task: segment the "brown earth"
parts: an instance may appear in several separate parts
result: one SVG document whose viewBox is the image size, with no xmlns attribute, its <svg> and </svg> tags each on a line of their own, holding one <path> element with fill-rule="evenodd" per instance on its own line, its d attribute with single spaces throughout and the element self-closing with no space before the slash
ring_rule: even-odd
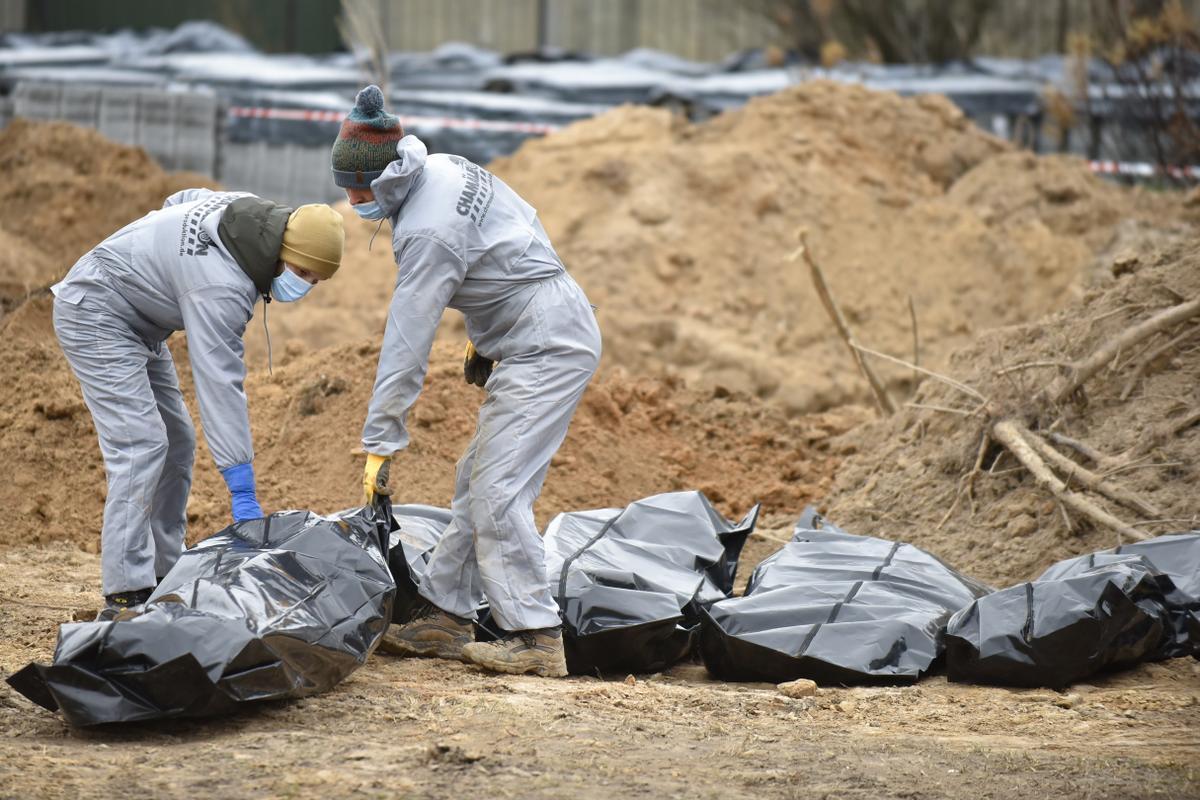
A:
<svg viewBox="0 0 1200 800">
<path fill-rule="evenodd" d="M 195 173 L 167 173 L 143 150 L 110 142 L 96 131 L 61 122 L 33 122 L 18 118 L 0 131 L 0 316 L 34 290 L 48 286 L 64 274 L 83 253 L 132 220 L 160 207 L 164 198 L 177 190 L 195 186 L 216 186 L 212 179 Z"/>
<path fill-rule="evenodd" d="M 1136 319 L 1200 291 L 1195 214 L 1173 195 L 1126 191 L 1094 180 L 1079 161 L 1020 154 L 976 131 L 943 99 L 912 100 L 817 82 L 692 127 L 651 109 L 620 109 L 533 143 L 493 167 L 538 208 L 564 260 L 602 310 L 606 372 L 589 390 L 537 508 L 540 523 L 559 510 L 622 504 L 663 489 L 702 488 L 731 516 L 761 499 L 769 515 L 745 551 L 741 576 L 788 537 L 787 524 L 806 503 L 823 496 L 831 518 L 850 530 L 914 541 L 980 578 L 999 583 L 1028 578 L 1059 557 L 1111 545 L 1114 537 L 1074 519 L 1068 533 L 1054 504 L 1005 458 L 978 481 L 974 514 L 967 500 L 937 529 L 976 451 L 984 421 L 918 408 L 864 426 L 863 389 L 801 271 L 785 262 L 801 225 L 863 342 L 902 356 L 911 352 L 908 297 L 918 310 L 922 362 L 969 382 L 1003 413 L 1018 413 L 1047 375 L 1038 367 L 997 376 L 1001 366 L 1079 356 Z M 133 786 L 149 796 L 528 796 L 1001 797 L 1199 797 L 1200 669 L 1181 659 L 1095 679 L 1064 694 L 953 685 L 936 676 L 913 688 L 822 689 L 814 698 L 790 699 L 767 686 L 712 683 L 696 664 L 628 682 L 488 677 L 460 665 L 378 658 L 330 694 L 217 720 L 76 733 L 0 685 L 0 797 L 121 797 Z M 0 489 L 0 670 L 49 659 L 56 625 L 95 605 L 99 588 L 96 546 L 105 481 L 90 419 L 53 338 L 46 295 L 17 302 L 67 268 L 82 251 L 193 180 L 166 176 L 143 154 L 66 126 L 17 124 L 0 133 L 0 279 L 6 287 L 0 337 L 0 462 L 12 465 Z M 394 270 L 386 229 L 365 254 L 372 229 L 345 209 L 349 252 L 342 274 L 295 307 L 270 307 L 276 370 L 266 372 L 260 321 L 248 333 L 250 404 L 263 506 L 331 510 L 358 502 L 361 457 L 356 452 Z M 1179 521 L 1143 524 L 1154 530 L 1189 527 L 1200 431 L 1159 439 L 1160 425 L 1197 406 L 1198 350 L 1185 348 L 1155 364 L 1121 401 L 1137 352 L 1088 387 L 1088 406 L 1066 409 L 1058 428 L 1122 459 L 1151 443 L 1118 477 Z M 424 394 L 413 413 L 414 446 L 398 460 L 404 502 L 448 503 L 455 460 L 470 436 L 481 393 L 461 382 L 461 322 L 448 315 Z M 192 541 L 227 523 L 228 497 L 201 441 L 189 517 Z M 913 398 L 921 404 L 970 409 L 962 396 L 926 380 Z M 185 338 L 171 342 L 192 409 Z M 884 373 L 900 397 L 913 382 L 907 369 Z M 1065 308 L 1042 323 L 987 330 Z M 65 141 L 87 143 L 60 157 Z"/>
<path fill-rule="evenodd" d="M 909 408 L 889 419 L 856 429 L 835 446 L 860 452 L 844 461 L 826 505 L 831 518 L 851 530 L 878 532 L 926 547 L 975 577 L 1001 584 L 1033 578 L 1055 560 L 1117 545 L 1116 534 L 1072 517 L 1068 528 L 1065 513 L 1008 455 L 993 447 L 984 460 L 985 473 L 975 482 L 975 514 L 965 498 L 939 530 L 938 524 L 952 506 L 962 476 L 972 469 L 984 430 L 983 419 L 943 411 Z M 1200 407 L 1200 349 L 1196 337 L 1152 362 L 1137 381 L 1137 365 L 1170 338 L 1200 324 L 1198 317 L 1127 352 L 1086 386 L 1086 404 L 1056 409 L 1056 432 L 1083 441 L 1114 459 L 1112 477 L 1163 510 L 1159 520 L 1135 519 L 1128 510 L 1099 501 L 1119 518 L 1157 534 L 1200 527 L 1200 514 L 1195 487 L 1200 483 L 1200 427 L 1192 426 L 1168 436 L 1171 425 Z M 1080 302 L 1037 323 L 989 331 L 951 358 L 947 373 L 986 396 L 995 417 L 1014 416 L 1033 422 L 1041 411 L 1030 400 L 1058 373 L 1053 365 L 1084 357 L 1126 328 L 1168 306 L 1200 295 L 1200 238 L 1188 243 L 1117 259 Z M 914 400 L 920 404 L 972 411 L 975 400 L 932 379 L 922 384 Z"/>
<path fill-rule="evenodd" d="M 864 419 L 854 408 L 796 420 L 745 395 L 701 395 L 673 381 L 634 378 L 615 370 L 590 388 L 552 469 L 537 510 L 542 524 L 559 511 L 619 505 L 659 491 L 700 488 L 728 514 L 740 516 L 755 502 L 764 502 L 770 511 L 791 513 L 826 492 L 837 460 L 825 444 Z M 66 540 L 94 551 L 105 492 L 103 467 L 90 416 L 51 331 L 49 297 L 40 297 L 14 312 L 0 332 L 0 373 L 22 375 L 22 380 L 0 384 L 0 462 L 22 464 L 0 486 L 0 507 L 7 509 L 0 545 Z M 280 353 L 274 373 L 252 372 L 246 384 L 254 436 L 260 498 L 267 510 L 291 507 L 329 511 L 357 504 L 361 495 L 359 441 L 378 356 L 378 343 L 368 342 L 300 354 Z M 483 391 L 462 382 L 460 350 L 451 344 L 437 345 L 426 387 L 411 416 L 412 444 L 393 469 L 402 473 L 403 501 L 448 505 L 452 495 L 454 465 L 472 434 Z M 189 510 L 193 541 L 228 524 L 229 496 L 201 441 Z M 190 408 L 195 409 L 184 340 L 172 346 Z M 71 498 L 62 499 L 62 470 L 70 470 Z"/>
<path fill-rule="evenodd" d="M 232 717 L 75 731 L 0 683 L 0 798 L 273 798 L 625 798 L 893 798 L 1006 800 L 1012 798 L 1199 798 L 1200 663 L 1181 658 L 1095 679 L 1063 693 L 958 685 L 936 676 L 908 688 L 825 688 L 812 697 L 793 699 L 764 684 L 725 684 L 707 679 L 702 666 L 685 664 L 659 675 L 555 680 L 489 675 L 455 662 L 376 657 L 331 692 L 297 702 L 269 704 Z M 32 660 L 49 660 L 54 630 L 78 608 L 92 608 L 99 585 L 98 557 L 77 551 L 7 546 L 0 553 L 0 671 L 7 673 Z"/>
</svg>

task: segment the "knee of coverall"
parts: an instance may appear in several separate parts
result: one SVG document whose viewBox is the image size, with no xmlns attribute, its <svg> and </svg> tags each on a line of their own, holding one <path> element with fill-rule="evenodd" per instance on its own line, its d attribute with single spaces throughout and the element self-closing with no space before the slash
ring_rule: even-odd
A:
<svg viewBox="0 0 1200 800">
<path fill-rule="evenodd" d="M 193 465 L 196 443 L 195 429 L 189 417 L 185 417 L 179 419 L 179 424 L 167 430 L 168 446 L 166 457 L 167 466 L 190 472 Z"/>
</svg>

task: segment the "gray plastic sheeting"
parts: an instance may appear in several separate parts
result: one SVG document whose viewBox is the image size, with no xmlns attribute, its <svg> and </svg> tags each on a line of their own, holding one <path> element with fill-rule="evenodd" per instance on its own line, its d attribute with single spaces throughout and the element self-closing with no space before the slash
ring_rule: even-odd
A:
<svg viewBox="0 0 1200 800">
<path fill-rule="evenodd" d="M 912 545 L 850 534 L 830 525 L 809 508 L 801 518 L 792 541 L 755 568 L 745 596 L 718 602 L 704 615 L 699 648 L 709 672 L 721 679 L 780 682 L 805 677 L 823 684 L 879 683 L 888 684 L 911 683 L 932 668 L 942 652 L 942 637 L 946 622 L 954 612 L 991 590 L 987 586 L 953 570 L 936 557 Z"/>
</svg>

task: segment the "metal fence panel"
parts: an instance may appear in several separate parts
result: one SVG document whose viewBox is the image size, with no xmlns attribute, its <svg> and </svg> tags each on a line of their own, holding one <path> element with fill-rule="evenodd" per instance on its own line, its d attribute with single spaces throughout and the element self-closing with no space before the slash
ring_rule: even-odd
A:
<svg viewBox="0 0 1200 800">
<path fill-rule="evenodd" d="M 59 84 L 27 82 L 18 83 L 13 93 L 15 115 L 34 120 L 56 120 L 61 118 L 61 88 Z"/>
<path fill-rule="evenodd" d="M 139 90 L 119 87 L 105 87 L 99 91 L 100 99 L 98 125 L 100 132 L 109 139 L 125 144 L 133 145 L 138 143 L 138 115 L 137 111 Z"/>
</svg>

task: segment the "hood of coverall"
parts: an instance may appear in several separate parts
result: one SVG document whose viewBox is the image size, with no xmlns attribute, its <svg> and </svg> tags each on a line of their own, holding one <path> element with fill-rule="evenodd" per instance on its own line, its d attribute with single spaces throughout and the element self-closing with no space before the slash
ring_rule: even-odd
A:
<svg viewBox="0 0 1200 800">
<path fill-rule="evenodd" d="M 371 188 L 376 199 L 389 217 L 395 216 L 416 181 L 420 176 L 427 160 L 427 147 L 414 135 L 407 135 L 397 144 L 397 158 L 388 165 L 380 176 L 371 183 Z"/>
<path fill-rule="evenodd" d="M 293 208 L 252 196 L 237 198 L 225 208 L 218 226 L 218 234 L 223 244 L 244 272 L 250 278 L 261 295 L 269 295 L 272 281 L 275 276 L 285 229 Z"/>
</svg>

